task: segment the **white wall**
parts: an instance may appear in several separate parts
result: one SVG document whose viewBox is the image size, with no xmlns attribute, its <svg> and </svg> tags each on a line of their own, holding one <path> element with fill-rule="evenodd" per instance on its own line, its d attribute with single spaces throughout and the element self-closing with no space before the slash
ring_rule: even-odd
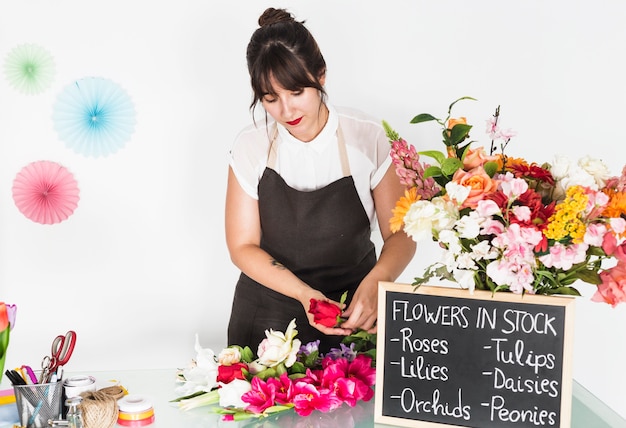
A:
<svg viewBox="0 0 626 428">
<path fill-rule="evenodd" d="M 626 160 L 621 118 L 626 117 L 623 48 L 626 41 L 625 4 L 619 1 L 460 1 L 386 0 L 287 1 L 119 0 L 24 0 L 0 2 L 0 58 L 21 43 L 36 43 L 48 49 L 55 58 L 57 73 L 52 87 L 40 95 L 26 96 L 17 92 L 0 76 L 0 300 L 19 304 L 18 318 L 9 349 L 7 367 L 24 364 L 38 366 L 53 337 L 72 328 L 78 332 L 78 344 L 67 370 L 93 370 L 183 366 L 193 355 L 194 334 L 199 332 L 202 344 L 219 350 L 223 345 L 233 289 L 238 273 L 230 263 L 222 235 L 227 149 L 239 129 L 249 122 L 250 93 L 243 52 L 259 15 L 266 6 L 286 6 L 306 22 L 319 41 L 328 63 L 327 89 L 334 104 L 355 106 L 387 120 L 420 149 L 440 149 L 438 136 L 429 126 L 408 125 L 415 113 L 428 112 L 443 116 L 450 101 L 467 94 L 480 100 L 458 106 L 476 126 L 474 138 L 482 140 L 482 124 L 499 104 L 502 108 L 501 124 L 519 131 L 508 153 L 541 162 L 558 153 L 580 156 L 590 154 L 604 159 L 617 175 Z M 87 158 L 66 148 L 53 129 L 51 117 L 53 101 L 67 84 L 87 76 L 107 77 L 124 87 L 135 102 L 138 126 L 126 148 L 106 158 Z M 615 308 L 588 302 L 592 289 L 582 286 L 586 296 L 577 300 L 574 378 L 626 417 L 625 325 L 626 306 Z M 63 223 L 45 226 L 29 221 L 14 207 L 11 191 L 12 181 L 23 166 L 40 159 L 56 161 L 70 170 L 79 182 L 81 200 L 75 213 Z M 432 259 L 423 248 L 401 280 L 409 283 Z"/>
</svg>

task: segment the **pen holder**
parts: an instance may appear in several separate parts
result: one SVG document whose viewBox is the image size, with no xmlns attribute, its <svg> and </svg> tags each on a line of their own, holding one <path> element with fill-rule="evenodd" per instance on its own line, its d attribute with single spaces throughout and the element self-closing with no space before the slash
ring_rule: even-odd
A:
<svg viewBox="0 0 626 428">
<path fill-rule="evenodd" d="M 63 386 L 61 382 L 52 383 L 21 385 L 14 385 L 14 389 L 18 414 L 20 419 L 20 424 L 22 428 L 39 428 L 48 427 L 48 420 L 52 420 L 59 419 L 62 411 L 62 404 Z"/>
</svg>

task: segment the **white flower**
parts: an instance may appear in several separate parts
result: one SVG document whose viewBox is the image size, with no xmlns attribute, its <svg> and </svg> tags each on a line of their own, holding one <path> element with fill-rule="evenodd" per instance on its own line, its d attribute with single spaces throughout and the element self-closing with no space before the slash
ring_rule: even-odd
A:
<svg viewBox="0 0 626 428">
<path fill-rule="evenodd" d="M 472 250 L 472 257 L 476 260 L 490 259 L 494 259 L 498 257 L 498 251 L 493 247 L 491 245 L 488 241 L 485 240 L 470 246 Z"/>
<path fill-rule="evenodd" d="M 222 407 L 228 407 L 230 406 L 240 408 L 244 408 L 249 404 L 242 401 L 242 395 L 251 390 L 251 385 L 248 381 L 240 379 L 235 379 L 226 384 L 224 383 L 220 383 L 219 394 L 219 405 Z"/>
<path fill-rule="evenodd" d="M 461 254 L 457 257 L 457 264 L 459 269 L 470 269 L 474 270 L 478 268 L 477 267 L 471 253 L 466 252 Z"/>
<path fill-rule="evenodd" d="M 229 366 L 241 362 L 241 354 L 238 348 L 234 347 L 230 347 L 223 349 L 220 353 L 218 357 L 218 361 L 220 365 Z"/>
<path fill-rule="evenodd" d="M 259 373 L 268 368 L 268 367 L 262 364 L 257 360 L 255 360 L 248 364 L 248 370 L 251 374 L 255 375 Z"/>
<path fill-rule="evenodd" d="M 413 203 L 407 212 L 404 218 L 405 225 L 404 230 L 414 241 L 418 242 L 432 236 L 433 233 L 438 233 L 443 230 L 451 229 L 458 218 L 458 211 L 453 203 L 445 200 L 441 197 L 437 197 L 430 201 L 420 200 Z"/>
<path fill-rule="evenodd" d="M 201 391 L 208 392 L 217 386 L 218 364 L 216 360 L 214 352 L 208 348 L 202 348 L 200 344 L 198 335 L 196 333 L 195 340 L 195 350 L 197 354 L 195 359 L 188 368 L 182 369 L 178 374 L 180 379 L 184 379 L 182 384 L 176 388 L 176 393 L 181 396 L 189 395 Z"/>
<path fill-rule="evenodd" d="M 468 197 L 472 187 L 467 186 L 463 186 L 455 182 L 451 181 L 446 184 L 445 188 L 447 194 L 450 199 L 455 201 L 460 206 Z"/>
<path fill-rule="evenodd" d="M 472 239 L 476 238 L 479 234 L 481 225 L 484 221 L 484 219 L 478 216 L 478 215 L 474 210 L 468 214 L 462 217 L 455 223 L 455 229 L 458 231 L 461 238 Z"/>
<path fill-rule="evenodd" d="M 295 319 L 292 319 L 285 333 L 270 329 L 265 331 L 267 337 L 259 344 L 258 351 L 258 363 L 267 367 L 274 367 L 282 363 L 287 367 L 291 367 L 295 363 L 297 354 L 302 342 L 294 337 L 297 335 Z"/>
<path fill-rule="evenodd" d="M 469 289 L 470 293 L 473 293 L 475 286 L 474 278 L 475 274 L 474 270 L 455 269 L 452 273 L 456 282 L 463 288 Z"/>
<path fill-rule="evenodd" d="M 572 162 L 564 156 L 556 156 L 554 162 L 550 169 L 557 184 L 557 194 L 560 200 L 560 198 L 567 188 L 577 185 L 588 187 L 593 190 L 597 190 L 604 186 L 605 182 L 611 175 L 607 166 L 600 160 L 586 156 L 582 158 L 576 163 Z"/>
<path fill-rule="evenodd" d="M 455 254 L 459 254 L 462 250 L 461 244 L 459 238 L 457 234 L 454 230 L 443 230 L 439 233 L 438 240 L 439 242 L 445 245 L 449 252 Z"/>
<path fill-rule="evenodd" d="M 609 169 L 601 160 L 592 158 L 589 156 L 585 156 L 578 161 L 578 165 L 586 172 L 594 178 L 596 184 L 599 188 L 603 188 L 606 182 L 611 176 Z"/>
</svg>

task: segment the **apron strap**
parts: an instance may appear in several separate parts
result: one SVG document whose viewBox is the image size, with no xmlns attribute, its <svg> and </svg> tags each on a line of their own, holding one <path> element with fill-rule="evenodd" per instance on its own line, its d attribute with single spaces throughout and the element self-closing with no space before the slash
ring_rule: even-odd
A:
<svg viewBox="0 0 626 428">
<path fill-rule="evenodd" d="M 273 170 L 276 162 L 277 150 L 275 143 L 278 135 L 278 130 L 276 122 L 275 122 L 273 127 L 271 131 L 270 146 L 266 166 Z"/>
<path fill-rule="evenodd" d="M 337 144 L 343 177 L 351 176 L 345 141 L 340 125 L 338 125 L 336 133 L 337 135 Z M 271 132 L 270 145 L 266 166 L 274 170 L 277 154 L 277 147 L 275 143 L 278 135 L 278 129 L 276 121 Z"/>
</svg>

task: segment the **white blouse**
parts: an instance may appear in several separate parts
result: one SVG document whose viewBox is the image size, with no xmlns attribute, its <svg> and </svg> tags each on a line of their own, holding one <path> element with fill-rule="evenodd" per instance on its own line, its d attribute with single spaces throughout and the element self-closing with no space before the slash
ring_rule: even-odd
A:
<svg viewBox="0 0 626 428">
<path fill-rule="evenodd" d="M 309 191 L 321 188 L 343 177 L 337 143 L 337 129 L 340 123 L 346 146 L 351 174 L 361 201 L 370 220 L 370 224 L 375 228 L 375 209 L 371 191 L 379 184 L 391 163 L 390 146 L 381 123 L 360 111 L 328 105 L 329 117 L 325 127 L 316 138 L 309 142 L 303 142 L 295 138 L 282 126 L 278 124 L 278 135 L 274 143 L 274 148 L 277 152 L 274 169 L 292 188 L 302 191 Z M 270 119 L 267 124 L 252 124 L 242 130 L 236 138 L 231 150 L 229 163 L 239 183 L 245 192 L 254 198 L 258 199 L 257 187 L 267 163 L 271 136 L 276 122 Z"/>
</svg>

